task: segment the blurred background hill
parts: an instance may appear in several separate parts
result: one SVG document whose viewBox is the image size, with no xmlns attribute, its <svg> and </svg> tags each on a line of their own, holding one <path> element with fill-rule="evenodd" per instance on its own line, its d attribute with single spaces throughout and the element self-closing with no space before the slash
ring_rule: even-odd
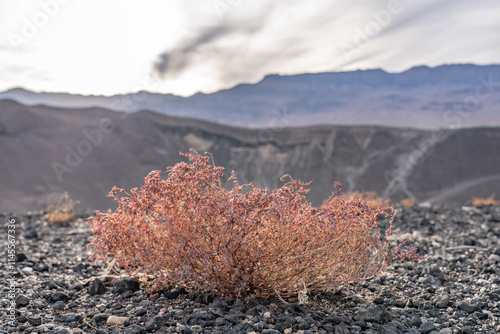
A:
<svg viewBox="0 0 500 334">
<path fill-rule="evenodd" d="M 216 164 L 226 167 L 226 172 L 235 171 L 241 182 L 252 182 L 261 187 L 275 188 L 281 185 L 279 179 L 285 172 L 304 181 L 313 181 L 309 200 L 318 205 L 332 193 L 334 181 L 341 181 L 345 192 L 360 190 L 374 191 L 395 200 L 412 197 L 418 202 L 429 201 L 435 203 L 464 203 L 473 196 L 486 197 L 500 189 L 500 127 L 460 128 L 434 131 L 405 128 L 370 126 L 342 126 L 326 125 L 256 129 L 232 127 L 202 120 L 169 116 L 150 111 L 126 113 L 99 108 L 71 109 L 42 106 L 27 106 L 11 100 L 1 100 L 0 105 L 0 185 L 0 211 L 12 212 L 45 208 L 49 194 L 66 192 L 84 208 L 103 209 L 114 207 L 113 202 L 106 196 L 113 186 L 129 189 L 141 185 L 145 176 L 152 170 L 162 170 L 182 160 L 178 152 L 195 148 L 201 153 L 212 152 Z"/>
</svg>

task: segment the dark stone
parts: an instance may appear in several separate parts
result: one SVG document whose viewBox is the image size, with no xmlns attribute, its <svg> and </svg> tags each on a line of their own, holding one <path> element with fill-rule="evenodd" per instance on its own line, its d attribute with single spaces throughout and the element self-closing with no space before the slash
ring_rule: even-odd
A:
<svg viewBox="0 0 500 334">
<path fill-rule="evenodd" d="M 191 327 L 180 324 L 178 326 L 177 324 L 177 329 L 183 334 L 190 334 L 194 332 L 192 328 Z"/>
<path fill-rule="evenodd" d="M 126 291 L 122 293 L 122 297 L 127 298 L 129 298 L 133 296 L 133 291 L 129 290 Z"/>
<path fill-rule="evenodd" d="M 421 326 L 419 328 L 420 333 L 423 334 L 427 334 L 438 329 L 433 323 L 429 322 L 423 322 Z"/>
<path fill-rule="evenodd" d="M 328 333 L 334 333 L 335 329 L 336 328 L 332 325 L 328 324 L 324 325 L 321 327 Z"/>
<path fill-rule="evenodd" d="M 43 304 L 38 302 L 34 302 L 33 305 L 33 307 L 40 310 L 46 308 L 46 305 Z"/>
<path fill-rule="evenodd" d="M 301 319 L 297 321 L 298 322 L 294 325 L 294 329 L 295 328 L 299 330 L 306 330 L 310 329 L 310 324 L 306 321 L 303 319 Z"/>
<path fill-rule="evenodd" d="M 293 327 L 291 326 L 296 323 L 296 318 L 290 315 L 282 314 L 277 317 L 276 322 L 275 329 L 282 332 L 283 332 L 285 329 Z"/>
<path fill-rule="evenodd" d="M 229 322 L 234 325 L 238 324 L 240 321 L 241 318 L 242 320 L 245 316 L 245 315 L 241 313 L 237 313 L 239 314 L 227 315 L 223 318 L 228 322 Z"/>
<path fill-rule="evenodd" d="M 53 293 L 52 293 L 50 298 L 53 302 L 62 301 L 68 301 L 70 298 L 65 294 L 61 292 L 57 291 Z"/>
<path fill-rule="evenodd" d="M 410 326 L 417 328 L 419 328 L 422 324 L 422 320 L 419 318 L 413 318 L 410 322 Z"/>
<path fill-rule="evenodd" d="M 224 334 L 240 334 L 238 333 L 232 328 L 225 328 L 224 330 Z"/>
<path fill-rule="evenodd" d="M 246 315 L 255 316 L 259 316 L 261 312 L 257 307 L 252 307 L 245 312 Z"/>
<path fill-rule="evenodd" d="M 395 303 L 396 306 L 402 308 L 403 308 L 407 305 L 407 301 L 406 300 L 401 298 L 402 299 L 397 299 Z"/>
<path fill-rule="evenodd" d="M 147 309 L 143 307 L 138 307 L 140 308 L 137 308 L 134 314 L 136 316 L 141 316 L 147 314 Z"/>
<path fill-rule="evenodd" d="M 24 307 L 30 304 L 30 300 L 27 296 L 23 295 L 20 295 L 15 298 L 16 307 Z"/>
<path fill-rule="evenodd" d="M 477 312 L 474 315 L 480 320 L 484 320 L 488 319 L 489 315 L 487 313 Z"/>
<path fill-rule="evenodd" d="M 165 297 L 169 299 L 173 299 L 178 298 L 179 294 L 179 290 L 175 290 L 173 291 L 165 292 L 163 293 Z"/>
<path fill-rule="evenodd" d="M 215 298 L 213 302 L 209 305 L 210 308 L 216 310 L 224 311 L 227 309 L 228 305 L 226 301 L 222 299 L 218 298 Z M 265 307 L 261 305 L 260 305 L 256 307 L 260 310 L 262 310 L 262 306 L 265 310 Z"/>
<path fill-rule="evenodd" d="M 141 334 L 145 332 L 145 328 L 136 324 L 129 325 L 131 326 L 126 327 L 123 333 L 126 334 Z"/>
<path fill-rule="evenodd" d="M 64 310 L 66 308 L 66 304 L 62 301 L 59 301 L 55 302 L 55 303 L 51 305 L 51 308 L 55 310 Z"/>
<path fill-rule="evenodd" d="M 247 305 L 240 301 L 235 301 L 231 307 L 230 313 L 244 313 L 247 311 L 248 307 Z"/>
<path fill-rule="evenodd" d="M 384 298 L 382 297 L 377 297 L 372 301 L 376 304 L 383 304 L 384 302 Z"/>
<path fill-rule="evenodd" d="M 198 296 L 195 301 L 199 303 L 201 303 L 207 305 L 213 302 L 214 298 L 214 297 L 212 294 L 208 293 L 205 292 Z"/>
<path fill-rule="evenodd" d="M 41 272 L 45 272 L 49 271 L 49 266 L 47 264 L 43 263 L 38 263 L 40 264 L 37 264 L 33 267 L 34 271 Z"/>
<path fill-rule="evenodd" d="M 70 333 L 67 329 L 63 328 L 57 328 L 53 330 L 52 329 L 51 334 L 70 334 Z M 96 332 L 91 332 L 94 333 Z"/>
<path fill-rule="evenodd" d="M 27 239 L 38 239 L 39 236 L 36 230 L 30 230 L 25 233 L 24 232 L 24 237 Z"/>
<path fill-rule="evenodd" d="M 121 279 L 114 283 L 113 288 L 113 293 L 118 294 L 122 294 L 128 291 L 134 292 L 139 290 L 140 286 L 138 281 L 131 279 Z"/>
<path fill-rule="evenodd" d="M 263 334 L 281 334 L 278 330 L 272 329 L 265 329 L 260 333 Z"/>
<path fill-rule="evenodd" d="M 462 330 L 461 334 L 473 334 L 475 333 L 473 329 L 469 327 L 464 327 Z"/>
<path fill-rule="evenodd" d="M 466 301 L 461 301 L 463 302 L 459 302 L 458 307 L 461 310 L 468 313 L 472 313 L 481 310 L 480 306 L 476 304 L 472 304 Z"/>
<path fill-rule="evenodd" d="M 94 321 L 99 324 L 100 323 L 105 323 L 109 317 L 110 315 L 111 314 L 103 313 L 99 313 L 93 316 L 93 318 Z"/>
<path fill-rule="evenodd" d="M 122 308 L 122 306 L 121 302 L 115 302 L 117 303 L 113 303 L 111 306 L 111 308 L 116 309 L 114 310 L 118 310 Z"/>
<path fill-rule="evenodd" d="M 337 325 L 333 328 L 335 328 L 334 333 L 337 334 L 344 334 L 344 332 L 341 326 Z"/>
<path fill-rule="evenodd" d="M 149 332 L 152 332 L 158 330 L 164 326 L 166 321 L 166 316 L 162 315 L 158 315 L 154 317 L 145 324 L 145 330 Z"/>
<path fill-rule="evenodd" d="M 225 325 L 226 323 L 226 319 L 224 317 L 220 317 L 216 319 L 215 320 L 215 325 L 219 327 L 221 327 Z"/>
<path fill-rule="evenodd" d="M 81 263 L 78 263 L 77 265 L 72 268 L 74 272 L 80 273 L 81 274 L 85 268 L 85 265 Z"/>
<path fill-rule="evenodd" d="M 384 334 L 398 334 L 403 332 L 399 330 L 392 324 L 385 324 L 387 325 L 382 325 L 379 331 Z"/>
<path fill-rule="evenodd" d="M 358 320 L 367 321 L 365 322 L 383 323 L 389 315 L 385 308 L 380 305 L 370 304 L 367 305 L 362 305 L 358 310 L 357 314 Z"/>
<path fill-rule="evenodd" d="M 27 257 L 25 253 L 16 253 L 16 263 L 22 262 L 28 259 L 27 258 Z"/>
<path fill-rule="evenodd" d="M 438 265 L 432 265 L 432 266 L 428 268 L 428 270 L 429 274 L 437 278 L 441 281 L 443 280 L 445 275 L 444 274 L 441 270 Z"/>
<path fill-rule="evenodd" d="M 191 315 L 191 319 L 204 320 L 211 320 L 212 318 L 212 314 L 211 314 L 206 311 L 205 312 L 204 310 L 195 312 Z"/>
<path fill-rule="evenodd" d="M 151 306 L 152 304 L 153 306 L 153 302 L 149 300 L 141 300 L 143 301 L 139 302 L 139 306 L 142 307 L 147 308 Z"/>
<path fill-rule="evenodd" d="M 51 290 L 54 289 L 59 289 L 60 287 L 56 284 L 52 282 L 50 282 L 47 287 L 47 289 Z"/>
<path fill-rule="evenodd" d="M 446 308 L 449 304 L 449 298 L 445 296 L 441 297 L 440 295 L 440 297 L 436 297 L 434 300 L 434 305 L 438 308 Z"/>
<path fill-rule="evenodd" d="M 294 303 L 290 303 L 282 306 L 283 310 L 286 310 L 290 312 L 291 313 L 301 314 L 305 314 L 306 312 L 306 311 L 300 304 Z"/>
<path fill-rule="evenodd" d="M 56 316 L 56 321 L 69 323 L 72 322 L 79 322 L 83 319 L 82 318 L 80 315 L 69 313 L 65 314 L 63 314 L 59 316 Z"/>
<path fill-rule="evenodd" d="M 365 321 L 359 320 L 355 322 L 354 321 L 354 325 L 359 327 L 364 330 L 368 328 L 368 327 Z"/>
<path fill-rule="evenodd" d="M 29 323 L 31 325 L 35 327 L 40 326 L 42 323 L 42 321 L 40 317 L 28 317 L 27 320 Z"/>
<path fill-rule="evenodd" d="M 330 323 L 333 325 L 337 325 L 343 322 L 343 318 L 336 316 L 326 316 L 321 322 L 322 325 L 329 323 Z"/>
<path fill-rule="evenodd" d="M 106 292 L 106 288 L 103 282 L 98 278 L 95 278 L 90 284 L 88 288 L 88 291 L 89 295 L 94 296 L 92 295 L 102 294 Z"/>
<path fill-rule="evenodd" d="M 253 324 L 246 322 L 242 322 L 240 323 L 234 327 L 234 330 L 238 333 L 243 333 L 253 331 L 255 330 L 255 328 Z"/>
</svg>

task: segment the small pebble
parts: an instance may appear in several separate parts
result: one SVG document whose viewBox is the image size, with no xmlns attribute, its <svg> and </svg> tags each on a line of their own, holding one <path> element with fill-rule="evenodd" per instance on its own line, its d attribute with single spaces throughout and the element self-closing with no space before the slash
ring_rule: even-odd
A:
<svg viewBox="0 0 500 334">
<path fill-rule="evenodd" d="M 128 317 L 114 316 L 109 316 L 106 322 L 108 326 L 118 325 L 122 325 L 128 322 L 129 320 L 129 318 Z"/>
</svg>

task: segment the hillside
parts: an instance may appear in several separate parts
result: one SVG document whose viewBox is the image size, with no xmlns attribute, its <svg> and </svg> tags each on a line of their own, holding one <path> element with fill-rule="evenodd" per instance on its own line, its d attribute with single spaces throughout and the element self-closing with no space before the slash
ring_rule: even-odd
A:
<svg viewBox="0 0 500 334">
<path fill-rule="evenodd" d="M 106 196 L 113 186 L 129 189 L 141 185 L 145 176 L 152 170 L 162 170 L 182 160 L 178 153 L 193 147 L 201 153 L 211 152 L 217 165 L 226 166 L 226 172 L 234 169 L 241 182 L 252 182 L 261 187 L 278 187 L 281 183 L 279 179 L 285 172 L 304 181 L 314 180 L 309 198 L 317 205 L 331 193 L 335 181 L 341 181 L 345 191 L 358 190 L 374 190 L 396 200 L 413 196 L 419 201 L 431 200 L 436 203 L 465 202 L 473 196 L 485 197 L 500 189 L 500 128 L 476 128 L 435 132 L 398 128 L 325 126 L 255 130 L 230 127 L 204 121 L 172 117 L 146 111 L 132 114 L 120 113 L 98 108 L 78 109 L 61 109 L 43 106 L 30 107 L 8 100 L 0 101 L 0 180 L 0 211 L 7 212 L 41 209 L 46 207 L 47 195 L 68 191 L 72 198 L 79 201 L 79 208 L 106 209 L 114 205 Z"/>
</svg>

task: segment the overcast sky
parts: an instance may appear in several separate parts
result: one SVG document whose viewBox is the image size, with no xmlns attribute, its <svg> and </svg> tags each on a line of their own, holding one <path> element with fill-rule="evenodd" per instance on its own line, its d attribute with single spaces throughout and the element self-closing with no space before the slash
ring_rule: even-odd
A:
<svg viewBox="0 0 500 334">
<path fill-rule="evenodd" d="M 392 72 L 399 72 L 417 65 L 434 66 L 453 63 L 500 64 L 500 0 L 373 0 L 305 1 L 283 0 L 145 0 L 141 1 L 119 0 L 0 0 L 0 91 L 15 87 L 24 87 L 32 90 L 107 95 L 143 90 L 188 95 L 201 91 L 207 93 L 230 87 L 243 82 L 254 83 L 271 73 L 287 74 L 379 68 Z"/>
</svg>

